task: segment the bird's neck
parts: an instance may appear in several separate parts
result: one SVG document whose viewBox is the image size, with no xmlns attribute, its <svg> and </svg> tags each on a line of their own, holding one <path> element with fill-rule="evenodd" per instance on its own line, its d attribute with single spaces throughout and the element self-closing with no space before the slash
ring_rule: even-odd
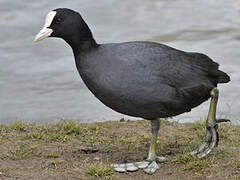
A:
<svg viewBox="0 0 240 180">
<path fill-rule="evenodd" d="M 69 37 L 64 39 L 71 47 L 73 51 L 75 57 L 79 55 L 79 54 L 86 53 L 92 50 L 93 49 L 97 48 L 99 46 L 96 42 L 94 38 L 90 35 L 86 37 L 82 38 L 77 36 L 77 35 L 75 36 Z"/>
<path fill-rule="evenodd" d="M 63 39 L 71 46 L 75 57 L 79 55 L 80 53 L 84 53 L 88 52 L 93 49 L 97 47 L 98 47 L 98 45 L 93 37 L 92 33 L 90 29 L 87 24 L 84 21 L 80 24 L 82 25 L 77 25 L 75 29 L 74 27 L 75 30 L 72 35 L 64 38 Z"/>
</svg>

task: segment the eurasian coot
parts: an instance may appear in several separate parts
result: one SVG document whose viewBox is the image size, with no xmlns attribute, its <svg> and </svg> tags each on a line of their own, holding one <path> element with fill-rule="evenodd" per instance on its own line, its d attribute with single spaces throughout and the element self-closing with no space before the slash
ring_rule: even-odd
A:
<svg viewBox="0 0 240 180">
<path fill-rule="evenodd" d="M 165 162 L 167 158 L 156 156 L 156 146 L 157 136 L 160 124 L 159 118 L 165 118 L 175 116 L 189 111 L 211 97 L 210 107 L 206 125 L 206 138 L 203 144 L 195 151 L 190 154 L 195 154 L 201 158 L 210 153 L 218 141 L 217 123 L 227 120 L 216 120 L 216 108 L 218 97 L 217 83 L 228 83 L 231 79 L 227 74 L 217 69 L 219 65 L 204 54 L 184 52 L 159 43 L 149 42 L 128 42 L 122 43 L 100 44 L 96 43 L 88 26 L 82 18 L 80 14 L 70 9 L 63 8 L 59 8 L 48 13 L 43 29 L 39 32 L 34 41 L 38 41 L 47 37 L 58 37 L 64 39 L 72 48 L 74 55 L 77 69 L 84 82 L 91 92 L 105 105 L 116 111 L 127 115 L 144 118 L 151 121 L 152 137 L 148 157 L 146 161 L 126 164 L 113 164 L 115 170 L 119 172 L 132 171 L 143 168 L 146 173 L 152 174 L 159 168 L 156 162 Z"/>
</svg>

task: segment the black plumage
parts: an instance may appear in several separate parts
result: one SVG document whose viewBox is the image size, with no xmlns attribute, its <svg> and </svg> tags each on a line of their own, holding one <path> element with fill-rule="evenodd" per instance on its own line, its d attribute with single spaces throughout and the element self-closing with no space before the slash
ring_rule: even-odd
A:
<svg viewBox="0 0 240 180">
<path fill-rule="evenodd" d="M 218 69 L 219 65 L 204 54 L 184 52 L 159 43 L 149 42 L 133 42 L 106 44 L 97 44 L 93 37 L 89 28 L 82 18 L 79 13 L 68 9 L 56 9 L 56 14 L 49 28 L 53 29 L 52 37 L 61 37 L 72 47 L 78 71 L 84 82 L 91 92 L 105 105 L 118 112 L 132 116 L 148 119 L 164 118 L 178 115 L 189 111 L 193 108 L 199 105 L 210 97 L 210 91 L 220 83 L 226 83 L 230 81 L 229 76 Z M 61 19 L 60 23 L 57 21 Z"/>
</svg>

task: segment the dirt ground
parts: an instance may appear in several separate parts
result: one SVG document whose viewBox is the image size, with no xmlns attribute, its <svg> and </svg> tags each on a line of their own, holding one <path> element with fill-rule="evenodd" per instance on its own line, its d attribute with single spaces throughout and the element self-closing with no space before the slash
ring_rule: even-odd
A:
<svg viewBox="0 0 240 180">
<path fill-rule="evenodd" d="M 214 150 L 207 158 L 199 159 L 193 156 L 185 155 L 190 151 L 196 149 L 204 138 L 205 132 L 205 127 L 204 122 L 191 123 L 183 124 L 162 120 L 158 140 L 158 154 L 166 157 L 170 160 L 164 164 L 159 164 L 160 168 L 154 175 L 147 175 L 141 170 L 130 173 L 116 173 L 108 164 L 115 163 L 119 163 L 134 162 L 144 160 L 147 156 L 150 139 L 150 124 L 147 120 L 135 121 L 111 122 L 88 124 L 66 121 L 49 125 L 37 125 L 18 122 L 8 125 L 0 125 L 0 180 L 84 180 L 107 179 L 120 180 L 127 179 L 152 180 L 200 179 L 240 179 L 240 127 L 226 123 L 219 126 L 220 141 L 218 146 Z"/>
</svg>

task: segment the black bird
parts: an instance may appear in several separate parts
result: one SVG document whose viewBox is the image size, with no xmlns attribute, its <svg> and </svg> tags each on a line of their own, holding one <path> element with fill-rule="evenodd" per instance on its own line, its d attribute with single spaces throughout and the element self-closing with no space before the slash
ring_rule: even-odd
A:
<svg viewBox="0 0 240 180">
<path fill-rule="evenodd" d="M 93 37 L 91 31 L 79 13 L 69 9 L 63 8 L 59 8 L 48 13 L 43 29 L 36 35 L 35 42 L 48 37 L 58 37 L 64 39 L 71 47 L 73 51 L 77 68 L 80 75 L 86 85 L 93 94 L 104 104 L 117 112 L 136 117 L 141 117 L 151 121 L 152 133 L 152 137 L 148 157 L 146 161 L 126 164 L 112 164 L 117 172 L 134 171 L 142 167 L 146 173 L 152 174 L 159 168 L 155 161 L 162 162 L 168 160 L 163 157 L 156 156 L 156 144 L 157 136 L 160 124 L 159 118 L 165 118 L 174 116 L 191 111 L 191 109 L 199 105 L 211 97 L 210 107 L 206 125 L 206 137 L 204 143 L 196 150 L 190 154 L 195 154 L 200 158 L 205 156 L 210 153 L 218 141 L 217 123 L 225 120 L 216 120 L 216 108 L 218 97 L 218 89 L 216 88 L 218 83 L 226 83 L 230 81 L 230 77 L 225 73 L 218 69 L 219 65 L 204 54 L 186 52 L 178 50 L 162 44 L 151 42 L 140 42 L 142 41 L 120 43 L 102 44 L 98 44 Z"/>
</svg>

